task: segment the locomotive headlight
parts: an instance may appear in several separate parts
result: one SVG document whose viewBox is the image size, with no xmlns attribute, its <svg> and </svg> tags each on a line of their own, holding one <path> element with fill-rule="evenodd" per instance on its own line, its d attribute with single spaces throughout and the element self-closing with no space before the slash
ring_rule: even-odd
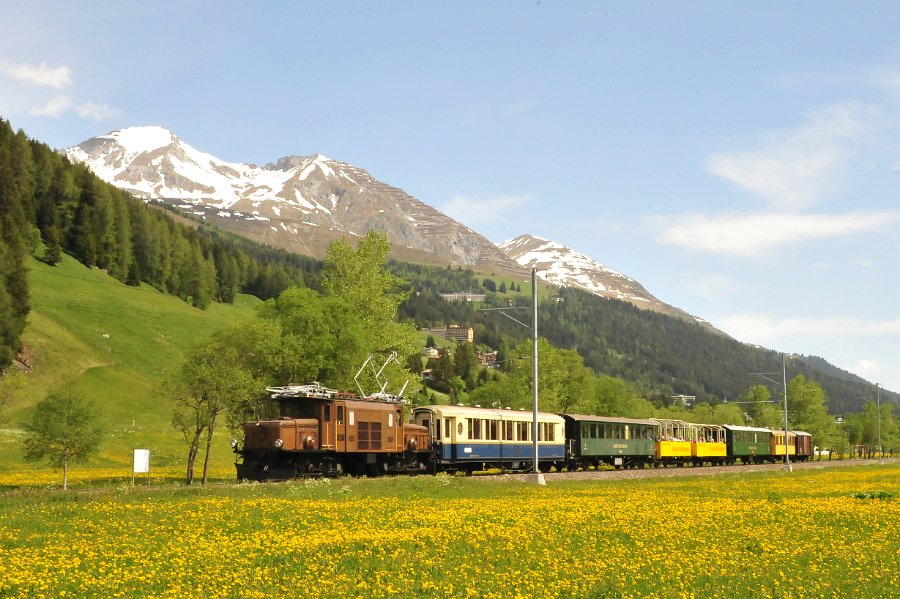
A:
<svg viewBox="0 0 900 599">
<path fill-rule="evenodd" d="M 284 442 L 283 441 L 281 438 L 275 440 L 274 445 L 276 448 L 280 448 L 282 447 Z"/>
<path fill-rule="evenodd" d="M 237 439 L 232 439 L 230 442 L 231 447 L 236 450 L 238 443 Z"/>
</svg>

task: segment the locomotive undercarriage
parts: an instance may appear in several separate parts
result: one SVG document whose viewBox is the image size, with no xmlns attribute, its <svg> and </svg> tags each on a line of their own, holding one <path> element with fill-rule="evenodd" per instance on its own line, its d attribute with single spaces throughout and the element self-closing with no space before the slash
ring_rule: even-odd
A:
<svg viewBox="0 0 900 599">
<path fill-rule="evenodd" d="M 387 453 L 381 454 L 342 454 L 334 452 L 309 452 L 275 451 L 246 452 L 241 461 L 236 463 L 238 480 L 264 481 L 269 480 L 286 480 L 310 477 L 338 477 L 346 474 L 353 476 L 377 476 L 385 474 L 410 474 L 431 472 L 429 456 L 420 452 Z"/>
</svg>

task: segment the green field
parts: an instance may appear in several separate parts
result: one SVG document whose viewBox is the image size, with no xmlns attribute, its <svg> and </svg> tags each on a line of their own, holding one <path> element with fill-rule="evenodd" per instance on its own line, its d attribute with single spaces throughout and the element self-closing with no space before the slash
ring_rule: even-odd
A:
<svg viewBox="0 0 900 599">
<path fill-rule="evenodd" d="M 278 484 L 215 484 L 202 488 L 169 483 L 132 487 L 129 482 L 65 493 L 38 489 L 0 492 L 0 596 L 333 597 L 792 597 L 888 597 L 900 595 L 900 571 L 895 567 L 900 541 L 900 464 L 709 476 L 570 482 L 531 486 L 502 477 L 400 477 L 381 479 L 324 479 Z M 0 473 L 0 488 L 10 488 L 9 481 Z"/>
<path fill-rule="evenodd" d="M 0 472 L 22 469 L 21 423 L 28 419 L 30 409 L 56 385 L 74 385 L 99 403 L 108 433 L 99 455 L 87 465 L 105 467 L 131 463 L 133 448 L 150 448 L 154 465 L 184 463 L 184 442 L 170 423 L 172 409 L 157 393 L 158 386 L 168 373 L 180 363 L 186 349 L 197 339 L 235 322 L 253 317 L 259 300 L 251 296 L 239 296 L 234 305 L 213 304 L 206 310 L 196 309 L 176 297 L 163 294 L 147 286 L 136 288 L 125 286 L 98 270 L 86 268 L 68 256 L 56 268 L 34 260 L 29 263 L 29 278 L 32 308 L 24 336 L 26 360 L 31 369 L 21 375 L 22 385 L 11 397 L 4 411 L 5 423 L 0 424 Z M 227 465 L 231 460 L 230 448 L 224 438 L 216 446 L 214 465 Z"/>
</svg>

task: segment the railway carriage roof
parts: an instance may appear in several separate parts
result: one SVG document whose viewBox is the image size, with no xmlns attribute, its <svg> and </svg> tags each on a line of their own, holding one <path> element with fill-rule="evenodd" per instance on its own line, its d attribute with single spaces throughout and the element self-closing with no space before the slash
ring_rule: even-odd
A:
<svg viewBox="0 0 900 599">
<path fill-rule="evenodd" d="M 578 422 L 598 422 L 605 423 L 628 424 L 632 424 L 652 426 L 656 426 L 656 422 L 648 419 L 638 419 L 619 417 L 611 417 L 577 414 L 561 414 L 562 418 Z"/>
<path fill-rule="evenodd" d="M 758 427 L 753 427 L 733 425 L 724 425 L 724 429 L 725 428 L 732 431 L 761 432 L 770 433 L 773 432 L 769 429 Z"/>
<path fill-rule="evenodd" d="M 461 406 L 440 405 L 418 406 L 415 411 L 426 409 L 444 417 L 451 417 L 455 416 L 473 418 L 481 418 L 505 420 L 532 421 L 533 411 L 527 411 Z M 562 423 L 565 421 L 558 415 L 544 412 L 538 412 L 538 421 Z"/>
</svg>

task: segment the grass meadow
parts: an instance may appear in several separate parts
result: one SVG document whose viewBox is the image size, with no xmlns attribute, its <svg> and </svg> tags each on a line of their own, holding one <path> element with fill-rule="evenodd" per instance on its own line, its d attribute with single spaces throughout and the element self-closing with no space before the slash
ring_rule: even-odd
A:
<svg viewBox="0 0 900 599">
<path fill-rule="evenodd" d="M 651 479 L 554 482 L 540 488 L 502 477 L 402 477 L 379 479 L 324 479 L 275 484 L 212 484 L 202 488 L 180 486 L 159 472 L 149 488 L 118 475 L 97 476 L 68 493 L 0 475 L 0 553 L 0 596 L 171 597 L 721 597 L 887 597 L 900 595 L 900 483 L 900 465 L 892 464 Z"/>
<path fill-rule="evenodd" d="M 29 277 L 32 308 L 23 339 L 30 371 L 17 374 L 20 382 L 11 394 L 0 418 L 0 472 L 22 470 L 22 423 L 28 420 L 32 407 L 57 385 L 73 385 L 98 402 L 107 431 L 101 451 L 89 465 L 112 467 L 131 464 L 133 448 L 152 448 L 154 464 L 185 463 L 186 445 L 171 424 L 171 407 L 158 396 L 158 386 L 165 376 L 180 363 L 188 347 L 199 338 L 238 321 L 253 318 L 259 300 L 251 296 L 239 296 L 234 305 L 213 304 L 206 310 L 199 310 L 172 296 L 163 294 L 146 285 L 139 288 L 125 286 L 97 269 L 88 269 L 67 255 L 60 265 L 55 268 L 31 259 Z M 215 462 L 223 467 L 230 465 L 231 453 L 226 438 L 216 444 Z"/>
</svg>

